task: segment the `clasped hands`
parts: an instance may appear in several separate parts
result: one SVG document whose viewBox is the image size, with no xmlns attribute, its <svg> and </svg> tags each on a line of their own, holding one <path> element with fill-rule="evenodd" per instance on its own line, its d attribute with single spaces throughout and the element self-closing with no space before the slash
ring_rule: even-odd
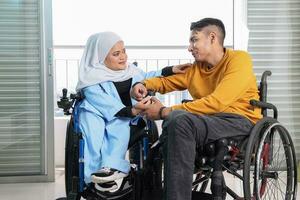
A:
<svg viewBox="0 0 300 200">
<path fill-rule="evenodd" d="M 160 119 L 159 112 L 160 108 L 164 106 L 163 105 L 156 97 L 152 96 L 147 96 L 147 90 L 143 84 L 141 83 L 137 83 L 132 89 L 131 93 L 132 97 L 136 99 L 138 102 L 134 105 L 132 110 L 134 115 L 138 115 L 146 116 L 147 119 L 154 119 L 152 120 Z"/>
<path fill-rule="evenodd" d="M 171 110 L 171 108 L 164 107 L 164 106 L 156 97 L 152 96 L 147 96 L 148 92 L 146 88 L 142 83 L 138 83 L 132 88 L 131 93 L 132 97 L 136 99 L 139 102 L 134 105 L 132 110 L 134 115 L 138 115 L 139 114 L 146 117 L 148 119 L 156 120 L 165 118 Z"/>
<path fill-rule="evenodd" d="M 155 120 L 159 119 L 163 119 L 167 117 L 168 115 L 172 110 L 170 107 L 166 107 L 156 98 L 152 96 L 147 96 L 148 92 L 146 87 L 141 83 L 137 83 L 139 84 L 135 84 L 130 93 L 132 97 L 136 99 L 139 102 L 133 106 L 132 111 L 133 115 L 137 115 L 139 114 L 145 116 L 149 119 Z M 172 72 L 175 74 L 182 74 L 186 73 L 187 69 L 191 67 L 193 65 L 189 63 L 185 63 L 187 64 L 182 64 L 176 65 L 172 67 Z"/>
</svg>

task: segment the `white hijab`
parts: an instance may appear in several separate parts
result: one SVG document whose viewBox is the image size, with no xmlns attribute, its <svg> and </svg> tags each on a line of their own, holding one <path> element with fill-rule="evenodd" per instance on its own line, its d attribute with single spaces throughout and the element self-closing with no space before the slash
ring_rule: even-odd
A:
<svg viewBox="0 0 300 200">
<path fill-rule="evenodd" d="M 84 50 L 83 56 L 82 56 L 79 68 L 79 77 L 76 89 L 78 91 L 83 88 L 89 86 L 97 84 L 108 81 L 118 82 L 127 80 L 131 78 L 135 75 L 140 73 L 140 69 L 139 69 L 134 65 L 130 64 L 123 70 L 114 71 L 105 66 L 104 61 L 110 50 L 116 43 L 122 40 L 118 35 L 112 32 L 103 32 L 94 34 L 89 37 Z"/>
</svg>

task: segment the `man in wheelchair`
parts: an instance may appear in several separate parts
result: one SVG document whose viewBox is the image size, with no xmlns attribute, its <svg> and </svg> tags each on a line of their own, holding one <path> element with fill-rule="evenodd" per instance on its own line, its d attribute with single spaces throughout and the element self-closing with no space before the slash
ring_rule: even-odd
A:
<svg viewBox="0 0 300 200">
<path fill-rule="evenodd" d="M 178 74 L 167 77 L 158 77 L 145 80 L 132 88 L 132 96 L 140 102 L 147 94 L 147 90 L 152 90 L 163 94 L 177 90 L 183 90 L 187 89 L 193 98 L 193 100 L 169 107 L 165 107 L 159 100 L 153 97 L 148 104 L 139 104 L 139 109 L 143 110 L 144 115 L 149 119 L 163 119 L 164 121 L 162 126 L 163 130 L 162 140 L 166 138 L 164 142 L 164 150 L 165 174 L 164 178 L 165 195 L 165 199 L 170 200 L 188 200 L 192 198 L 194 164 L 197 152 L 203 153 L 204 146 L 216 142 L 223 152 L 221 158 L 216 158 L 212 164 L 213 171 L 211 177 L 212 181 L 211 188 L 213 199 L 218 200 L 225 199 L 226 187 L 222 171 L 224 166 L 222 164 L 227 145 L 223 138 L 243 138 L 249 135 L 253 127 L 262 117 L 260 108 L 250 104 L 250 100 L 259 101 L 259 93 L 250 55 L 246 52 L 233 50 L 224 47 L 225 29 L 224 24 L 220 20 L 212 18 L 205 18 L 191 24 L 190 44 L 188 49 L 196 59 L 193 65 L 185 74 Z M 276 174 L 272 172 L 274 178 Z"/>
</svg>

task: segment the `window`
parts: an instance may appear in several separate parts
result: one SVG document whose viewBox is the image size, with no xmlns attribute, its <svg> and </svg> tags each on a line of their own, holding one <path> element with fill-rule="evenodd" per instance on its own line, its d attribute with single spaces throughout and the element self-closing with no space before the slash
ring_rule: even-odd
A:
<svg viewBox="0 0 300 200">
<path fill-rule="evenodd" d="M 51 47 L 52 43 L 51 38 L 51 28 L 49 14 L 51 11 L 48 0 L 29 0 L 25 1 L 1 1 L 0 6 L 0 115 L 0 182 L 39 181 L 54 180 L 53 137 L 53 105 L 52 101 L 53 93 L 53 83 L 51 71 L 51 64 L 45 57 L 46 53 L 45 49 Z M 44 5 L 48 8 L 45 12 L 41 9 Z M 47 27 L 43 27 L 45 22 L 49 23 Z M 47 14 L 48 18 L 44 18 Z"/>
<path fill-rule="evenodd" d="M 253 58 L 255 71 L 259 78 L 263 71 L 267 69 L 272 71 L 272 76 L 268 79 L 269 87 L 268 92 L 269 96 L 268 101 L 276 105 L 279 111 L 279 121 L 285 125 L 293 137 L 298 158 L 299 158 L 300 150 L 299 142 L 300 138 L 300 52 L 300 1 L 296 0 L 248 0 L 247 6 L 248 14 L 248 27 L 250 31 L 249 40 L 249 51 Z"/>
</svg>

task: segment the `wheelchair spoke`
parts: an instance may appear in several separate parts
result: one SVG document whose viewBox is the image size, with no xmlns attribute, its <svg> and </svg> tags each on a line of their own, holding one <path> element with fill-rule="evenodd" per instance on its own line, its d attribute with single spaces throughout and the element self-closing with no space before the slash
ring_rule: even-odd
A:
<svg viewBox="0 0 300 200">
<path fill-rule="evenodd" d="M 282 145 L 278 144 L 278 148 L 279 147 L 275 153 L 274 158 L 276 157 L 277 159 L 275 161 L 278 161 L 274 163 L 277 164 L 278 166 L 279 162 L 278 164 L 280 158 L 281 146 Z M 279 139 L 278 138 L 278 143 L 280 143 L 283 145 L 281 140 Z M 274 143 L 273 147 L 276 146 Z M 272 161 L 274 162 L 274 160 Z"/>
<path fill-rule="evenodd" d="M 281 181 L 285 186 L 287 185 L 279 176 L 278 179 L 279 181 L 277 182 Z"/>
<path fill-rule="evenodd" d="M 260 198 L 265 199 L 271 199 L 269 198 L 270 194 L 270 189 L 266 190 L 267 191 L 263 194 L 260 194 Z M 266 187 L 268 187 L 268 183 L 266 183 Z"/>
<path fill-rule="evenodd" d="M 277 196 L 280 191 L 280 193 L 283 199 L 285 198 L 284 194 L 285 194 L 284 190 L 283 192 L 280 185 L 278 185 L 278 181 L 276 181 L 276 186 L 273 181 L 269 183 L 273 183 L 271 184 L 274 185 L 274 186 L 277 190 Z"/>
<path fill-rule="evenodd" d="M 284 196 L 285 192 L 282 191 L 282 185 L 279 184 L 279 181 L 278 181 L 274 179 L 267 179 L 269 180 L 265 183 L 266 185 L 266 189 L 267 187 L 266 192 L 268 193 L 261 194 L 261 197 L 263 197 L 263 199 L 272 199 L 270 198 L 265 198 L 271 196 L 270 193 L 271 190 L 271 195 L 272 193 L 276 200 L 277 199 L 278 199 L 278 193 L 282 195 L 280 196 L 282 196 L 284 200 Z M 279 179 L 280 181 L 284 183 L 285 187 L 286 186 L 285 182 L 281 179 Z M 276 198 L 275 194 L 276 192 L 277 194 L 277 198 Z"/>
<path fill-rule="evenodd" d="M 274 185 L 274 190 L 278 192 L 275 192 L 277 193 L 277 197 L 278 195 L 278 193 L 279 193 L 279 191 L 282 196 L 284 200 L 284 194 L 285 194 L 283 190 L 282 192 L 282 188 L 280 184 L 279 185 L 279 181 L 278 181 L 273 180 L 269 182 L 273 184 L 271 185 Z M 275 190 L 276 187 L 277 190 Z"/>
</svg>

